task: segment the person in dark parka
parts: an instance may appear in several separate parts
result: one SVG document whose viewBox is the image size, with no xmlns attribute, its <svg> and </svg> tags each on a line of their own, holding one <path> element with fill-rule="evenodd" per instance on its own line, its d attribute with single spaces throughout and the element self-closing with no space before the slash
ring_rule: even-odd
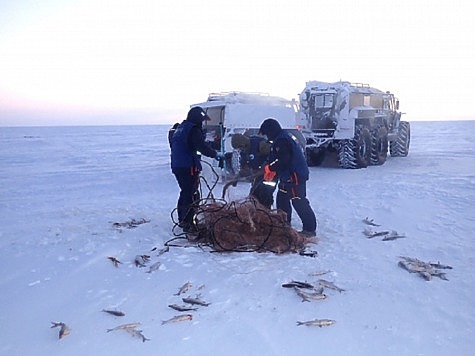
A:
<svg viewBox="0 0 475 356">
<path fill-rule="evenodd" d="M 233 134 L 231 141 L 232 148 L 241 150 L 240 160 L 241 166 L 241 170 L 240 174 L 243 174 L 252 177 L 250 195 L 257 199 L 262 205 L 271 210 L 274 202 L 273 196 L 276 186 L 276 181 L 264 181 L 264 167 L 269 157 L 271 144 L 263 137 L 258 135 L 246 136 L 242 134 Z"/>
<path fill-rule="evenodd" d="M 261 124 L 259 132 L 267 137 L 272 143 L 268 169 L 277 174 L 279 181 L 278 191 L 276 199 L 276 207 L 286 212 L 289 225 L 291 224 L 292 205 L 302 222 L 303 226 L 301 233 L 307 236 L 311 237 L 316 235 L 316 218 L 314 213 L 306 196 L 306 183 L 309 178 L 309 172 L 305 157 L 302 150 L 296 141 L 289 133 L 282 129 L 278 121 L 272 118 L 268 118 Z"/>
<path fill-rule="evenodd" d="M 208 157 L 220 160 L 224 158 L 224 154 L 213 149 L 205 142 L 205 135 L 202 128 L 203 121 L 211 119 L 201 107 L 194 107 L 188 111 L 186 120 L 174 128 L 173 134 L 169 134 L 169 140 L 171 151 L 171 169 L 177 180 L 180 190 L 179 198 L 177 204 L 177 209 L 179 225 L 186 231 L 190 231 L 193 227 L 193 217 L 195 213 L 195 209 L 193 203 L 200 199 L 198 190 L 199 184 L 199 175 L 202 169 L 200 153 Z"/>
</svg>

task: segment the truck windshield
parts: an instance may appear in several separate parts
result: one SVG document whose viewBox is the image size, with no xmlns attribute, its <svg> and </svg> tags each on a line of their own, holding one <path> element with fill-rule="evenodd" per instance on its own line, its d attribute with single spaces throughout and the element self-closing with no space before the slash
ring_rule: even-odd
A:
<svg viewBox="0 0 475 356">
<path fill-rule="evenodd" d="M 334 95 L 332 94 L 318 94 L 316 95 L 315 96 L 315 109 L 327 108 L 331 108 L 333 107 L 333 103 Z"/>
</svg>

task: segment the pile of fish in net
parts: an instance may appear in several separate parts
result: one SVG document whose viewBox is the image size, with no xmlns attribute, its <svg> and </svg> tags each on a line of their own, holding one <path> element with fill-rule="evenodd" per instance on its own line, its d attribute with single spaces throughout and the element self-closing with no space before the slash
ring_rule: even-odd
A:
<svg viewBox="0 0 475 356">
<path fill-rule="evenodd" d="M 315 243 L 316 240 L 303 236 L 289 226 L 285 212 L 278 210 L 269 210 L 252 197 L 248 197 L 242 200 L 227 202 L 223 200 L 212 200 L 208 203 L 203 203 L 199 205 L 195 220 L 197 228 L 197 233 L 193 241 L 209 245 L 216 251 L 226 251 L 247 252 L 251 251 L 264 252 L 271 252 L 279 254 L 293 252 L 303 252 L 307 243 Z"/>
</svg>

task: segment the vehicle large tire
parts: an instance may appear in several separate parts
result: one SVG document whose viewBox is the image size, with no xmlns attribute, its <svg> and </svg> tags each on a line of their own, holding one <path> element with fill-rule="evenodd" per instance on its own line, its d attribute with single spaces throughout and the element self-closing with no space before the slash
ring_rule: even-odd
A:
<svg viewBox="0 0 475 356">
<path fill-rule="evenodd" d="M 392 157 L 405 157 L 409 154 L 410 138 L 410 123 L 402 120 L 399 124 L 398 132 L 396 140 L 390 143 L 390 153 Z"/>
<path fill-rule="evenodd" d="M 380 126 L 380 127 L 372 131 L 371 138 L 371 156 L 370 163 L 373 165 L 380 165 L 384 164 L 387 158 L 388 150 L 388 131 L 384 126 Z"/>
<path fill-rule="evenodd" d="M 309 166 L 320 166 L 325 158 L 325 154 L 326 150 L 325 149 L 321 149 L 317 151 L 307 150 L 307 155 L 306 153 L 308 167 Z"/>
<path fill-rule="evenodd" d="M 341 141 L 338 147 L 338 157 L 339 163 L 342 168 L 352 169 L 359 168 L 364 168 L 369 165 L 371 156 L 371 135 L 369 129 L 363 126 L 359 126 L 356 131 L 356 135 L 354 139 Z"/>
</svg>

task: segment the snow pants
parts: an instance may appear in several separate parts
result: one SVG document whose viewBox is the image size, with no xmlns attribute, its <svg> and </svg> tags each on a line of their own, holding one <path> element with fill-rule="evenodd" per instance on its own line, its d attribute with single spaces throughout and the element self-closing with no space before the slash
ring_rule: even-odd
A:
<svg viewBox="0 0 475 356">
<path fill-rule="evenodd" d="M 271 210 L 273 205 L 274 201 L 273 195 L 276 188 L 276 182 L 266 182 L 263 180 L 263 176 L 259 176 L 254 178 L 250 191 L 250 195 L 254 196 L 262 205 Z"/>
<path fill-rule="evenodd" d="M 200 198 L 198 189 L 199 185 L 199 172 L 191 172 L 190 168 L 174 168 L 172 171 L 178 183 L 180 189 L 179 198 L 177 204 L 178 219 L 180 226 L 188 228 L 192 225 L 193 217 L 195 213 L 195 204 Z"/>
<path fill-rule="evenodd" d="M 306 196 L 306 182 L 302 182 L 298 184 L 286 183 L 280 183 L 276 199 L 276 203 L 277 209 L 280 209 L 286 212 L 289 225 L 291 224 L 292 209 L 291 204 L 301 220 L 303 225 L 303 231 L 316 232 L 316 218 L 314 213 Z"/>
</svg>

